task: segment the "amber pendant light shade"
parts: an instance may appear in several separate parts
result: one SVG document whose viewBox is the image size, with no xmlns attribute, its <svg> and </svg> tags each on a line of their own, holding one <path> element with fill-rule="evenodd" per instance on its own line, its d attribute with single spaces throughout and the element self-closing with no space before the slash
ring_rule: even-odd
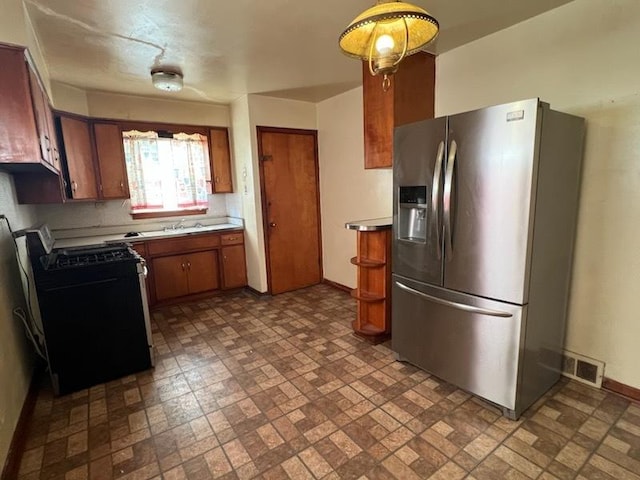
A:
<svg viewBox="0 0 640 480">
<path fill-rule="evenodd" d="M 405 2 L 389 0 L 379 0 L 377 4 L 365 11 L 354 19 L 340 36 L 339 45 L 343 52 L 352 57 L 367 61 L 372 75 L 383 75 L 385 79 L 383 84 L 388 82 L 388 76 L 396 72 L 400 62 L 407 56 L 418 52 L 438 35 L 439 25 L 436 19 L 423 9 Z"/>
</svg>

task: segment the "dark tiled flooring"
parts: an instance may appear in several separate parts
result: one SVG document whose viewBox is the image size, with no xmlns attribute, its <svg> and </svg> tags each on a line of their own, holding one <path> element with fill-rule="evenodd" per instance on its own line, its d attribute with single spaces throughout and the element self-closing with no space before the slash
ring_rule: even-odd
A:
<svg viewBox="0 0 640 480">
<path fill-rule="evenodd" d="M 349 295 L 322 285 L 262 300 L 244 292 L 155 311 L 154 335 L 158 353 L 156 369 L 56 399 L 46 387 L 39 396 L 21 466 L 20 478 L 27 479 L 246 479 L 256 477 L 268 479 L 537 479 L 640 479 L 640 406 L 615 395 L 563 380 L 516 423 L 501 417 L 494 407 L 410 366 L 396 362 L 387 346 L 372 346 L 351 335 L 350 324 L 356 309 Z"/>
</svg>

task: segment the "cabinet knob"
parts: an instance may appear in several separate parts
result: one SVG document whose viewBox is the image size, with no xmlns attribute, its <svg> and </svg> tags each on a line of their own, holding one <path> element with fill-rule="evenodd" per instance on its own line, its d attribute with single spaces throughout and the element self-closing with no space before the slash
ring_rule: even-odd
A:
<svg viewBox="0 0 640 480">
<path fill-rule="evenodd" d="M 187 262 L 187 268 L 190 269 L 191 267 L 191 263 L 189 262 Z"/>
<path fill-rule="evenodd" d="M 182 270 L 185 270 L 186 266 L 185 263 L 183 263 L 181 264 Z"/>
<path fill-rule="evenodd" d="M 72 190 L 74 193 L 77 189 L 77 183 L 74 181 L 71 182 L 72 186 Z"/>
<path fill-rule="evenodd" d="M 270 222 L 269 225 L 271 227 L 275 227 L 278 225 L 274 222 Z"/>
<path fill-rule="evenodd" d="M 120 184 L 120 188 L 123 192 L 124 190 L 124 184 L 121 180 Z"/>
</svg>

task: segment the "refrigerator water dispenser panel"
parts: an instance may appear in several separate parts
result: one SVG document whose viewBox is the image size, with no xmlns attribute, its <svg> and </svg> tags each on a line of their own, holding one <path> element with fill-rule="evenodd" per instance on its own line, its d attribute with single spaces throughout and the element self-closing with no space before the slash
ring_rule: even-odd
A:
<svg viewBox="0 0 640 480">
<path fill-rule="evenodd" d="M 399 186 L 399 218 L 398 233 L 399 239 L 413 242 L 426 243 L 428 217 L 427 186 Z"/>
</svg>

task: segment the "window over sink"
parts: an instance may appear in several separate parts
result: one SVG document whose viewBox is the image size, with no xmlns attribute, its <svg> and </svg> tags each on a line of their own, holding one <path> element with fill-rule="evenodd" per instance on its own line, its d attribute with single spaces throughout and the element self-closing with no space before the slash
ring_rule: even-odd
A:
<svg viewBox="0 0 640 480">
<path fill-rule="evenodd" d="M 129 130 L 122 132 L 131 203 L 131 213 L 134 218 L 143 218 L 206 213 L 208 205 L 208 194 L 212 193 L 208 137 L 198 133 L 191 134 L 156 131 Z"/>
</svg>

